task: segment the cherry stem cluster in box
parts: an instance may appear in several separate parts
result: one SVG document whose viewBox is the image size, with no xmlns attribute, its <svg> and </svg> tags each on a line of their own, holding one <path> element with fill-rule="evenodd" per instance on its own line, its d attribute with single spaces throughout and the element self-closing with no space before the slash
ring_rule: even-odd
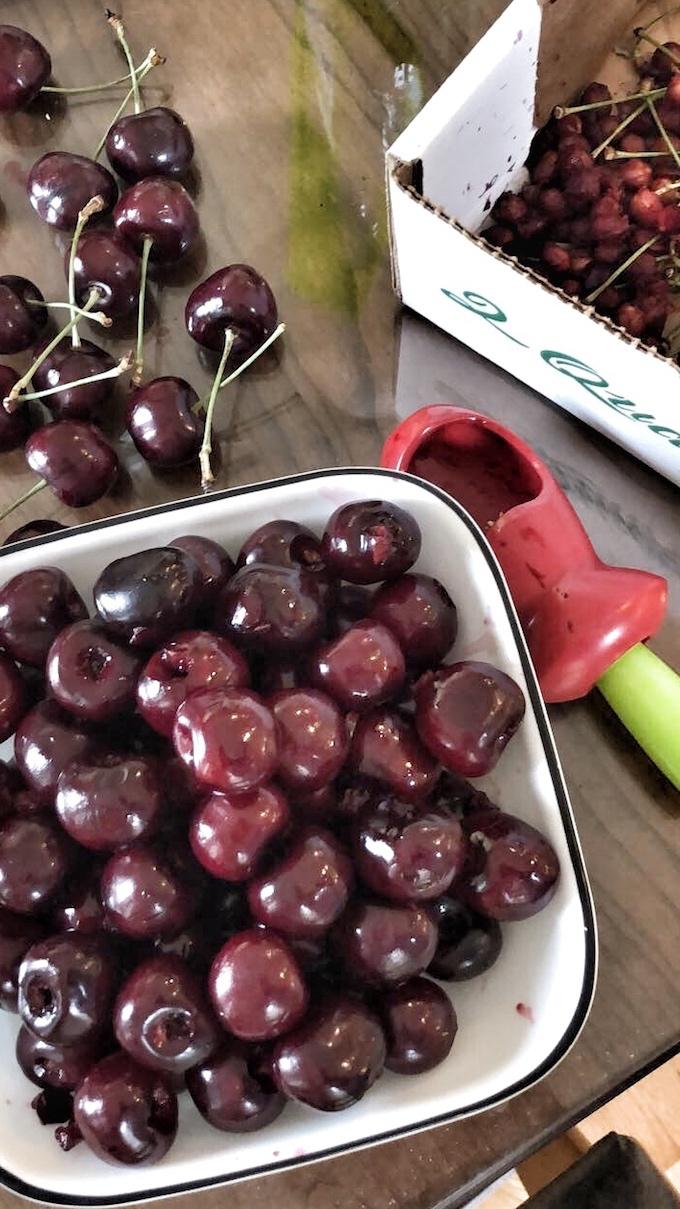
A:
<svg viewBox="0 0 680 1209">
<path fill-rule="evenodd" d="M 550 121 L 536 134 L 527 163 L 529 180 L 518 193 L 504 193 L 494 205 L 485 238 L 535 270 L 571 296 L 591 306 L 650 347 L 675 356 L 677 331 L 671 323 L 680 285 L 680 47 L 674 42 L 659 43 L 645 28 L 634 31 L 639 44 L 654 46 L 652 56 L 638 63 L 640 88 L 624 96 L 613 96 L 606 84 L 590 83 L 574 106 L 557 106 Z"/>
<path fill-rule="evenodd" d="M 177 1132 L 177 1092 L 186 1087 L 200 1114 L 216 1129 L 238 1134 L 275 1121 L 290 1099 L 323 1112 L 349 1108 L 387 1071 L 413 1077 L 445 1061 L 458 1031 L 455 1010 L 439 980 L 456 983 L 489 971 L 502 949 L 502 925 L 530 917 L 549 904 L 558 880 L 560 864 L 548 840 L 527 822 L 504 811 L 465 779 L 490 772 L 522 721 L 526 702 L 516 681 L 491 664 L 463 659 L 456 650 L 457 606 L 440 582 L 413 569 L 422 547 L 419 525 L 408 512 L 384 500 L 348 502 L 332 515 L 321 538 L 294 520 L 272 520 L 246 538 L 235 561 L 213 540 L 193 534 L 117 559 L 104 568 L 93 586 L 94 616 L 66 574 L 54 565 L 21 572 L 0 587 L 0 739 L 15 735 L 15 765 L 0 764 L 0 1004 L 21 1017 L 15 1053 L 22 1070 L 39 1090 L 33 1106 L 66 1150 L 81 1140 L 112 1163 L 150 1162 L 165 1155 Z"/>
</svg>

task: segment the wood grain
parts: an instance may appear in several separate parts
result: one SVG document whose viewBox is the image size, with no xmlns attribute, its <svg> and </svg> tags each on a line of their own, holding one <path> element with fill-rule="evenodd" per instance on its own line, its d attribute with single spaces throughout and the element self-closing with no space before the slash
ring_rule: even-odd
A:
<svg viewBox="0 0 680 1209">
<path fill-rule="evenodd" d="M 571 496 L 603 557 L 660 572 L 671 582 L 669 618 L 653 645 L 661 655 L 680 664 L 680 510 L 676 491 L 604 440 L 419 319 L 398 315 L 390 288 L 384 207 L 383 148 L 503 6 L 502 0 L 221 0 L 129 0 L 123 10 L 138 57 L 153 43 L 169 60 L 151 81 L 148 97 L 168 101 L 186 117 L 197 141 L 196 195 L 205 239 L 191 261 L 159 281 L 147 343 L 148 372 L 182 374 L 202 392 L 210 379 L 182 325 L 183 303 L 196 278 L 232 260 L 252 261 L 271 281 L 289 330 L 277 353 L 222 399 L 218 423 L 222 460 L 219 487 L 325 465 L 376 463 L 384 437 L 398 417 L 435 400 L 467 403 L 498 416 L 535 444 Z M 551 711 L 595 893 L 601 935 L 601 973 L 592 1017 L 575 1049 L 551 1078 L 518 1100 L 483 1116 L 363 1152 L 196 1197 L 201 1207 L 266 1208 L 454 1209 L 677 1042 L 680 959 L 677 943 L 677 891 L 680 868 L 679 802 L 625 737 L 597 697 Z M 62 242 L 33 216 L 24 192 L 25 175 L 34 159 L 48 149 L 93 150 L 115 106 L 110 99 L 53 106 L 49 118 L 25 114 L 0 124 L 1 270 L 33 277 L 50 298 L 64 297 Z M 26 27 L 46 42 L 61 84 L 112 78 L 121 64 L 96 0 L 1 0 L 0 19 Z M 195 468 L 165 476 L 151 474 L 124 437 L 119 444 L 127 475 L 114 495 L 77 515 L 78 521 L 196 492 Z M 10 501 L 31 482 L 20 453 L 2 458 L 0 501 Z M 73 520 L 46 491 L 5 522 L 2 533 L 37 515 Z M 123 392 L 105 425 L 120 436 Z M 109 343 L 117 352 L 131 345 L 130 329 Z"/>
</svg>

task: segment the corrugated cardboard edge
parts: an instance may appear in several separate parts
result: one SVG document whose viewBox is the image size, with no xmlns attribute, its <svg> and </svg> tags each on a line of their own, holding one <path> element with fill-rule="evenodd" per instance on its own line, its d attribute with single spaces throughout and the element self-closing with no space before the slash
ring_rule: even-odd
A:
<svg viewBox="0 0 680 1209">
<path fill-rule="evenodd" d="M 512 270 L 533 282 L 544 291 L 555 296 L 611 333 L 623 342 L 671 367 L 680 375 L 680 367 L 674 359 L 645 344 L 641 339 L 634 337 L 607 317 L 597 312 L 593 306 L 587 306 L 546 279 L 534 270 L 486 240 L 482 234 L 473 234 L 445 212 L 443 208 L 437 205 L 418 192 L 412 182 L 418 163 L 401 161 L 388 153 L 386 174 L 388 186 L 388 221 L 392 266 L 392 280 L 399 299 L 403 301 L 401 292 L 397 248 L 393 232 L 391 208 L 389 204 L 389 185 L 390 179 L 417 204 L 452 227 L 460 234 L 496 259 L 510 266 Z"/>
</svg>

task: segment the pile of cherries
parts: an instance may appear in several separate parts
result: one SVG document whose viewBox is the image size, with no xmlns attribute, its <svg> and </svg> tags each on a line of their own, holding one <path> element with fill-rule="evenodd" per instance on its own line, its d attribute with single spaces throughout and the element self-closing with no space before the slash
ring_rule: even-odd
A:
<svg viewBox="0 0 680 1209">
<path fill-rule="evenodd" d="M 557 107 L 551 120 L 536 134 L 527 163 L 529 181 L 518 194 L 504 193 L 492 207 L 492 225 L 483 233 L 488 240 L 533 268 L 570 295 L 592 305 L 633 336 L 663 352 L 676 352 L 668 321 L 676 306 L 680 258 L 680 43 L 658 43 L 644 30 L 637 30 L 638 41 L 655 45 L 653 55 L 638 66 L 640 88 L 628 96 L 613 97 L 607 85 L 597 82 L 589 84 L 573 107 Z"/>
<path fill-rule="evenodd" d="M 15 763 L 0 767 L 0 1002 L 21 1016 L 16 1055 L 23 1071 L 41 1090 L 33 1104 L 66 1149 L 82 1137 L 101 1158 L 120 1163 L 152 1162 L 166 1154 L 177 1130 L 177 1093 L 186 1088 L 203 1117 L 221 1131 L 244 1132 L 268 1125 L 291 1099 L 325 1112 L 349 1108 L 388 1070 L 409 1076 L 432 1069 L 449 1054 L 458 1026 L 450 998 L 433 978 L 461 982 L 487 971 L 502 950 L 501 922 L 531 917 L 550 901 L 559 876 L 558 859 L 549 842 L 529 824 L 501 810 L 465 780 L 491 770 L 524 717 L 524 695 L 512 678 L 489 664 L 465 660 L 444 664 L 457 634 L 457 607 L 439 581 L 411 570 L 419 555 L 422 534 L 412 515 L 383 500 L 346 503 L 332 515 L 321 538 L 293 520 L 272 520 L 244 541 L 235 564 L 215 540 L 192 535 L 115 560 L 95 582 L 93 617 L 64 571 L 48 566 L 18 574 L 0 590 L 0 705 L 3 739 L 15 731 Z"/>
<path fill-rule="evenodd" d="M 111 488 L 119 472 L 118 452 L 100 430 L 118 377 L 131 370 L 133 387 L 126 404 L 126 428 L 139 453 L 156 469 L 168 470 L 200 458 L 203 486 L 213 481 L 210 466 L 212 413 L 225 366 L 234 375 L 278 335 L 276 302 L 268 284 L 252 267 L 236 263 L 218 270 L 194 288 L 186 303 L 185 321 L 188 333 L 203 348 L 222 354 L 209 398 L 201 399 L 187 380 L 171 375 L 143 381 L 144 312 L 148 266 L 161 273 L 192 251 L 199 234 L 198 214 L 185 183 L 191 171 L 195 143 L 180 114 L 164 105 L 143 109 L 139 88 L 148 71 L 162 60 L 153 49 L 135 70 L 121 20 L 111 12 L 107 16 L 128 59 L 134 113 L 115 117 L 93 158 L 62 151 L 45 153 L 31 168 L 27 183 L 28 199 L 39 218 L 56 230 L 74 232 L 65 264 L 69 301 L 47 304 L 39 288 L 21 275 L 0 275 L 0 354 L 13 355 L 31 350 L 31 363 L 21 377 L 8 365 L 0 365 L 0 452 L 23 447 L 28 465 L 40 476 L 32 492 L 48 484 L 64 504 L 77 508 L 93 503 Z M 69 92 L 46 84 L 52 67 L 47 50 L 27 31 L 0 24 L 0 113 L 29 107 L 40 92 Z M 117 364 L 107 350 L 79 334 L 78 323 L 91 319 L 108 327 L 137 311 L 137 346 Z M 59 335 L 44 335 L 50 307 L 65 308 L 71 316 Z M 46 408 L 52 422 L 44 423 L 32 410 L 36 401 Z M 104 147 L 112 172 L 97 161 Z M 114 171 L 125 182 L 120 196 Z M 7 540 L 27 536 L 23 529 Z"/>
</svg>

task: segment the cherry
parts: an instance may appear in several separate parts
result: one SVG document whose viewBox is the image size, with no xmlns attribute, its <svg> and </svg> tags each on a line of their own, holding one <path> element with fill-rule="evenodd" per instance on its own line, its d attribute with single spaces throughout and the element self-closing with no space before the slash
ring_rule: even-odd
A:
<svg viewBox="0 0 680 1209">
<path fill-rule="evenodd" d="M 242 1133 L 255 1131 L 273 1122 L 283 1111 L 285 1099 L 275 1087 L 265 1071 L 257 1050 L 233 1039 L 227 1039 L 215 1054 L 188 1072 L 186 1078 L 187 1088 L 200 1113 L 213 1127 L 227 1132 Z"/>
<path fill-rule="evenodd" d="M 345 913 L 333 937 L 334 946 L 350 979 L 379 986 L 391 986 L 423 972 L 433 959 L 437 945 L 437 928 L 429 911 L 415 904 L 400 904 L 355 900 Z"/>
<path fill-rule="evenodd" d="M 86 506 L 102 497 L 111 487 L 118 476 L 119 464 L 117 456 L 113 448 L 94 425 L 76 420 L 62 420 L 45 426 L 32 434 L 26 444 L 25 450 L 27 463 L 68 507 L 78 508 Z"/>
<path fill-rule="evenodd" d="M 387 1042 L 386 1068 L 399 1074 L 416 1075 L 432 1069 L 445 1060 L 451 1050 L 457 1031 L 457 1019 L 449 998 L 444 991 L 429 979 L 418 977 L 388 991 L 379 1003 Z"/>
<path fill-rule="evenodd" d="M 40 669 L 44 666 L 50 646 L 61 629 L 70 623 L 87 617 L 86 606 L 68 576 L 58 568 L 46 567 L 18 573 L 0 589 L 0 643 L 11 656 L 18 661 Z"/>
<path fill-rule="evenodd" d="M 200 572 L 194 560 L 182 551 L 173 547 L 160 547 L 145 550 L 114 560 L 100 573 L 93 590 L 95 605 L 103 623 L 113 636 L 128 641 L 132 647 L 154 646 L 191 623 L 199 600 L 200 586 Z"/>
<path fill-rule="evenodd" d="M 395 901 L 424 900 L 440 897 L 463 870 L 468 846 L 460 822 L 455 818 L 416 807 L 391 796 L 364 808 L 355 822 L 353 836 L 355 864 L 360 877 L 371 890 Z"/>
<path fill-rule="evenodd" d="M 194 243 L 198 234 L 198 216 L 191 198 L 182 185 L 175 181 L 156 176 L 146 178 L 133 185 L 122 194 L 114 208 L 113 219 L 117 231 L 139 254 L 143 254 L 145 241 L 150 241 L 149 259 L 163 264 L 175 262 L 185 255 Z M 99 190 L 92 190 L 89 196 L 93 196 Z"/>
<path fill-rule="evenodd" d="M 372 584 L 387 579 L 394 579 L 410 569 L 420 554 L 421 538 L 419 526 L 411 515 L 397 506 L 384 501 L 372 500 L 349 503 L 337 509 L 329 519 L 322 540 L 323 556 L 332 573 L 355 584 Z"/>
<path fill-rule="evenodd" d="M 389 629 L 367 618 L 356 623 L 339 637 L 318 648 L 311 657 L 309 663 L 309 677 L 313 684 L 324 690 L 344 708 L 362 712 L 392 699 L 399 693 L 405 678 L 405 664 L 401 648 Z"/>
<path fill-rule="evenodd" d="M 382 1074 L 386 1055 L 385 1036 L 378 1020 L 360 1001 L 337 995 L 328 998 L 295 1030 L 276 1043 L 273 1058 L 273 1073 L 277 1083 L 284 1095 L 324 1111 L 337 1111 L 351 1107 L 362 1097 Z"/>
<path fill-rule="evenodd" d="M 137 703 L 139 711 L 147 723 L 160 734 L 171 738 L 177 710 L 187 697 L 201 689 L 239 689 L 248 687 L 250 678 L 248 666 L 244 658 L 230 643 L 208 631 L 182 631 L 152 655 L 142 671 L 137 684 Z"/>
<path fill-rule="evenodd" d="M 98 933 L 105 927 L 105 918 L 99 895 L 99 887 L 101 871 L 99 865 L 89 863 L 86 869 L 79 868 L 68 878 L 51 913 L 52 932 L 76 932 L 88 934 Z"/>
<path fill-rule="evenodd" d="M 141 1066 L 171 1074 L 180 1074 L 210 1057 L 218 1047 L 221 1032 L 210 1008 L 199 980 L 178 956 L 159 955 L 142 962 L 127 979 L 118 993 L 113 1013 L 114 1032 L 119 1043 Z"/>
<path fill-rule="evenodd" d="M 186 302 L 185 319 L 188 333 L 199 345 L 219 352 L 223 350 L 226 330 L 235 333 L 231 359 L 238 364 L 252 354 L 275 330 L 277 323 L 277 310 L 275 298 L 266 280 L 251 265 L 233 264 L 218 270 L 194 289 Z"/>
<path fill-rule="evenodd" d="M 295 841 L 282 860 L 260 877 L 252 880 L 248 888 L 248 900 L 253 917 L 260 923 L 286 935 L 302 938 L 315 937 L 326 932 L 339 917 L 347 905 L 354 880 L 352 866 L 347 854 L 334 836 L 318 827 L 308 827 Z"/>
<path fill-rule="evenodd" d="M 67 527 L 55 521 L 48 519 L 36 518 L 13 531 L 4 541 L 2 545 L 9 545 L 21 541 L 41 538 L 45 535 L 60 531 L 65 531 Z M 16 412 L 15 416 L 22 416 L 24 412 Z"/>
<path fill-rule="evenodd" d="M 171 546 L 176 546 L 192 557 L 198 566 L 201 578 L 201 611 L 211 614 L 215 601 L 221 589 L 233 575 L 234 565 L 227 551 L 215 540 L 197 535 L 181 535 L 170 542 Z"/>
<path fill-rule="evenodd" d="M 29 914 L 41 911 L 60 889 L 73 861 L 73 852 L 62 833 L 47 819 L 16 816 L 8 819 L 0 826 L 0 905 L 18 913 Z"/>
<path fill-rule="evenodd" d="M 445 896 L 433 903 L 432 908 L 439 930 L 439 938 L 435 955 L 428 967 L 428 972 L 435 978 L 452 981 L 467 981 L 485 972 L 496 962 L 502 947 L 502 934 L 500 926 L 496 920 L 475 913 L 458 900 Z"/>
<path fill-rule="evenodd" d="M 62 340 L 34 371 L 32 379 L 36 392 L 53 391 L 42 399 L 45 405 L 57 419 L 90 420 L 110 397 L 113 389 L 113 379 L 98 376 L 113 369 L 116 364 L 110 354 L 91 341 L 84 341 L 76 348 L 67 340 Z M 98 380 L 77 385 L 69 385 L 90 378 Z M 38 346 L 36 353 L 40 353 L 47 345 L 46 341 Z"/>
<path fill-rule="evenodd" d="M 57 1045 L 73 1045 L 95 1037 L 108 1029 L 117 979 L 117 971 L 113 949 L 104 938 L 69 932 L 37 941 L 26 953 L 20 966 L 18 986 L 18 1011 L 24 1023 L 34 1035 Z"/>
<path fill-rule="evenodd" d="M 51 75 L 51 59 L 43 45 L 29 33 L 15 26 L 4 24 L 0 26 L 0 112 L 13 112 L 25 108 L 37 95 Z"/>
<path fill-rule="evenodd" d="M 140 285 L 140 260 L 123 237 L 114 230 L 92 230 L 83 232 L 79 237 L 74 255 L 74 274 L 76 298 L 80 306 L 84 305 L 94 288 L 98 293 L 97 311 L 113 319 L 121 318 L 133 312 L 138 304 Z M 65 263 L 67 274 L 70 260 L 68 252 Z"/>
<path fill-rule="evenodd" d="M 437 813 L 461 818 L 480 809 L 496 810 L 498 808 L 483 791 L 469 782 L 449 771 L 443 771 L 432 794 L 428 800 L 428 806 Z"/>
<path fill-rule="evenodd" d="M 248 691 L 215 689 L 196 692 L 182 703 L 175 716 L 173 735 L 175 750 L 200 782 L 228 793 L 240 793 L 253 789 L 267 781 L 275 770 L 278 754 L 276 723 L 271 713 L 257 695 Z"/>
<path fill-rule="evenodd" d="M 324 629 L 325 613 L 317 582 L 312 573 L 297 567 L 255 563 L 239 569 L 219 594 L 214 615 L 214 626 L 219 632 L 257 652 L 296 652 L 312 645 L 319 639 Z"/>
<path fill-rule="evenodd" d="M 124 935 L 138 939 L 171 937 L 181 932 L 189 921 L 194 911 L 191 888 L 172 868 L 168 859 L 160 856 L 153 848 L 140 844 L 113 853 L 103 871 L 101 881 L 101 898 L 111 923 Z"/>
<path fill-rule="evenodd" d="M 194 410 L 199 396 L 183 378 L 166 376 L 153 379 L 135 389 L 128 400 L 126 426 L 138 451 L 150 465 L 164 470 L 182 465 L 198 457 L 204 430 L 204 417 L 200 410 Z"/>
<path fill-rule="evenodd" d="M 438 765 L 419 740 L 412 723 L 393 709 L 382 707 L 362 717 L 358 721 L 352 738 L 349 767 L 360 774 L 381 781 L 402 798 L 417 800 L 427 797 L 434 787 L 438 774 Z"/>
<path fill-rule="evenodd" d="M 244 794 L 230 795 L 216 792 L 209 795 L 196 810 L 190 824 L 189 837 L 194 856 L 212 876 L 232 882 L 244 881 L 252 877 L 271 843 L 284 831 L 289 819 L 288 803 L 282 792 L 273 785 L 268 785 Z"/>
<path fill-rule="evenodd" d="M 15 756 L 18 767 L 27 785 L 44 805 L 51 805 L 55 796 L 59 775 L 71 760 L 86 758 L 94 754 L 99 748 L 99 740 L 92 734 L 86 731 L 80 722 L 61 708 L 54 700 L 48 698 L 41 701 L 26 714 L 17 729 L 15 743 Z"/>
<path fill-rule="evenodd" d="M 666 41 L 662 46 L 655 49 L 646 67 L 646 71 L 659 84 L 665 84 L 669 82 L 676 68 L 673 58 L 680 59 L 680 43 L 672 41 Z"/>
<path fill-rule="evenodd" d="M 408 665 L 413 668 L 423 668 L 440 663 L 455 641 L 457 630 L 457 615 L 456 608 L 447 591 L 437 580 L 425 575 L 408 574 L 380 588 L 373 598 L 370 609 L 370 616 L 391 630 L 401 646 Z"/>
<path fill-rule="evenodd" d="M 265 1041 L 289 1031 L 303 1018 L 307 1005 L 307 989 L 295 957 L 283 940 L 267 929 L 251 929 L 231 937 L 215 956 L 209 976 L 209 990 L 213 1005 L 225 1029 L 244 1041 Z"/>
<path fill-rule="evenodd" d="M 159 769 L 151 759 L 139 756 L 109 755 L 100 758 L 71 762 L 59 776 L 54 809 L 65 831 L 83 847 L 97 851 L 107 851 L 151 836 L 157 828 L 163 807 L 163 794 Z"/>
<path fill-rule="evenodd" d="M 104 204 L 102 213 L 112 210 L 118 196 L 117 186 L 113 176 L 106 168 L 87 157 L 67 152 L 59 151 L 47 153 L 34 163 L 28 175 L 27 189 L 30 202 L 37 214 L 44 222 L 63 230 L 73 230 L 77 223 L 79 213 L 94 196 L 100 197 Z"/>
<path fill-rule="evenodd" d="M 66 1046 L 35 1035 L 23 1024 L 17 1036 L 16 1047 L 16 1059 L 25 1076 L 36 1085 L 43 1088 L 54 1088 L 73 1092 L 91 1068 L 107 1049 L 106 1042 L 100 1037 L 88 1037 L 76 1043 Z"/>
<path fill-rule="evenodd" d="M 25 351 L 35 342 L 40 331 L 47 321 L 48 314 L 41 291 L 29 280 L 17 275 L 1 275 L 0 280 L 0 355 L 13 354 Z M 0 93 L 3 86 L 0 80 Z M 2 36 L 0 31 L 0 49 Z"/>
<path fill-rule="evenodd" d="M 106 137 L 106 153 L 113 170 L 127 181 L 135 182 L 147 177 L 161 177 L 180 178 L 185 175 L 193 158 L 194 146 L 189 128 L 177 112 L 165 106 L 159 106 L 120 118 L 110 128 Z"/>
<path fill-rule="evenodd" d="M 329 578 L 321 556 L 320 541 L 310 529 L 294 521 L 280 519 L 265 523 L 253 532 L 242 545 L 237 560 L 238 567 L 260 563 L 284 566 L 299 566 L 322 578 Z"/>
<path fill-rule="evenodd" d="M 505 747 L 520 725 L 525 711 L 524 696 L 520 687 L 511 677 L 486 662 L 462 661 L 424 675 L 416 687 L 416 723 L 419 735 L 428 748 L 446 767 L 462 776 L 482 776 L 494 768 Z"/>
<path fill-rule="evenodd" d="M 288 788 L 306 793 L 323 787 L 337 776 L 344 763 L 348 749 L 347 729 L 340 710 L 331 698 L 316 690 L 294 688 L 276 693 L 267 700 L 277 724 L 279 755 L 277 775 Z"/>
<path fill-rule="evenodd" d="M 63 708 L 83 720 L 96 723 L 107 721 L 131 709 L 134 703 L 136 682 L 141 661 L 132 651 L 116 644 L 101 624 L 86 619 L 66 627 L 60 631 L 49 650 L 46 665 L 47 680 L 53 696 Z"/>
<path fill-rule="evenodd" d="M 500 921 L 526 919 L 542 910 L 553 898 L 559 874 L 559 860 L 550 842 L 540 832 L 524 821 L 504 812 L 480 810 L 467 817 L 463 822 L 471 847 L 473 872 L 459 889 L 460 897 L 475 911 Z"/>
<path fill-rule="evenodd" d="M 24 955 L 31 945 L 44 935 L 44 927 L 42 923 L 27 917 L 16 914 L 0 906 L 0 1009 L 17 1012 L 17 989 L 19 969 Z"/>
<path fill-rule="evenodd" d="M 13 734 L 28 708 L 28 697 L 26 685 L 17 667 L 10 658 L 0 651 L 0 742 L 3 742 Z"/>
<path fill-rule="evenodd" d="M 22 447 L 31 432 L 31 422 L 27 409 L 23 408 L 13 413 L 8 413 L 0 401 L 0 452 L 6 452 Z M 8 366 L 0 365 L 0 399 L 6 397 L 19 378 L 18 374 Z"/>
<path fill-rule="evenodd" d="M 368 588 L 350 584 L 343 584 L 339 587 L 334 604 L 334 611 L 330 636 L 339 636 L 354 625 L 357 621 L 365 619 L 370 613 L 372 598 L 372 593 Z"/>
<path fill-rule="evenodd" d="M 178 1119 L 177 1098 L 162 1076 L 139 1065 L 122 1051 L 104 1058 L 92 1067 L 76 1091 L 74 1101 L 75 1122 L 85 1141 L 98 1157 L 108 1162 L 132 1165 L 158 1161 L 167 1153 L 176 1136 Z"/>
</svg>

